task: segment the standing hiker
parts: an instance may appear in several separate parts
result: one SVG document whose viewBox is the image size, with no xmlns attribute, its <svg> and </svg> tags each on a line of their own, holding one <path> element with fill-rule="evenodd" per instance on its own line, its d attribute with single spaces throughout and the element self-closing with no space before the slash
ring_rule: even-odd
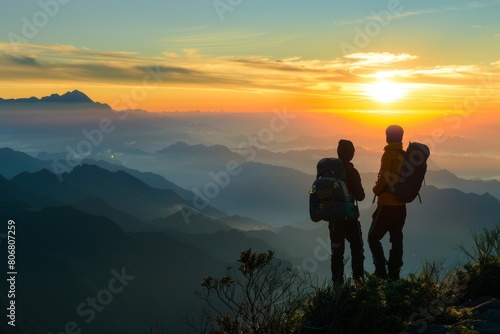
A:
<svg viewBox="0 0 500 334">
<path fill-rule="evenodd" d="M 403 264 L 403 235 L 402 230 L 405 223 L 406 215 L 406 204 L 398 199 L 389 191 L 398 183 L 400 170 L 404 159 L 404 153 L 402 141 L 404 131 L 403 128 L 397 125 L 390 125 L 386 130 L 386 140 L 387 144 L 384 148 L 384 152 L 381 160 L 381 165 L 376 183 L 373 189 L 374 194 L 378 196 L 377 207 L 372 216 L 372 222 L 368 236 L 368 243 L 372 254 L 375 267 L 375 275 L 382 278 L 399 279 L 400 270 Z M 391 248 L 388 261 L 386 261 L 383 248 L 380 241 L 388 231 L 390 236 Z"/>
<path fill-rule="evenodd" d="M 359 220 L 356 218 L 352 220 L 333 222 L 329 221 L 329 230 L 332 254 L 331 263 L 332 278 L 335 284 L 342 284 L 344 280 L 344 259 L 345 239 L 349 242 L 351 251 L 352 273 L 354 279 L 361 282 L 364 278 L 364 252 L 361 228 Z M 354 200 L 361 201 L 366 197 L 361 183 L 361 179 L 359 173 L 351 162 L 354 156 L 355 148 L 351 141 L 343 139 L 339 141 L 337 151 L 339 159 L 342 160 L 345 169 L 347 181 L 347 187 Z"/>
</svg>

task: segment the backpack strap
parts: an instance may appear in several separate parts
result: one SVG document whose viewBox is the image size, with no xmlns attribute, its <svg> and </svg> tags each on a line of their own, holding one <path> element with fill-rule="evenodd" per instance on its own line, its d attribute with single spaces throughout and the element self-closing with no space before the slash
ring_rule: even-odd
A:
<svg viewBox="0 0 500 334">
<path fill-rule="evenodd" d="M 389 147 L 388 150 L 396 151 L 396 152 L 400 153 L 403 157 L 404 159 L 405 155 L 405 151 L 401 149 L 397 148 L 393 148 Z M 376 199 L 376 197 L 379 195 L 375 194 L 372 201 L 372 204 L 375 203 Z M 383 191 L 384 192 L 387 187 L 388 186 L 386 186 Z"/>
</svg>

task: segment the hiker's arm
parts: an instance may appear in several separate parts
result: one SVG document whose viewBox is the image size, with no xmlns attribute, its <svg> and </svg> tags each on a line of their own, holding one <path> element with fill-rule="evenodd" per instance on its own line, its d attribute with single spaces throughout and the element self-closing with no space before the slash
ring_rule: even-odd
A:
<svg viewBox="0 0 500 334">
<path fill-rule="evenodd" d="M 348 176 L 349 178 L 348 183 L 350 187 L 349 191 L 350 190 L 354 197 L 357 201 L 361 201 L 365 198 L 365 194 L 364 190 L 362 186 L 360 174 L 359 173 L 356 169 L 352 168 Z"/>
<path fill-rule="evenodd" d="M 379 171 L 378 178 L 374 187 L 373 188 L 373 193 L 377 195 L 378 195 L 383 192 L 384 189 L 388 183 L 388 175 L 390 174 L 391 166 L 391 159 L 389 151 L 385 151 L 382 157 L 381 162 L 381 166 Z"/>
</svg>

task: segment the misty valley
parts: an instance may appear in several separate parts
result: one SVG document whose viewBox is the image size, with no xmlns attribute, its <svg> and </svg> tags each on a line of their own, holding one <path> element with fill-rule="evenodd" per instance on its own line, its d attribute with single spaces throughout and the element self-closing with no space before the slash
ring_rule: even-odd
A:
<svg viewBox="0 0 500 334">
<path fill-rule="evenodd" d="M 188 112 L 149 113 L 143 110 L 113 110 L 110 106 L 93 101 L 79 90 L 39 99 L 0 100 L 0 216 L 3 234 L 7 235 L 7 222 L 14 221 L 16 229 L 16 323 L 28 333 L 149 333 L 152 328 L 162 328 L 168 333 L 188 333 L 186 319 L 201 312 L 204 305 L 195 294 L 205 276 L 223 276 L 228 267 L 236 266 L 241 252 L 250 249 L 258 253 L 272 250 L 283 263 L 311 274 L 318 283 L 330 281 L 330 241 L 326 222 L 313 223 L 308 216 L 308 192 L 315 177 L 317 160 L 335 156 L 339 139 L 352 139 L 357 150 L 352 163 L 358 168 L 367 197 L 360 204 L 360 220 L 364 243 L 365 269 L 371 274 L 374 269 L 366 238 L 376 205 L 372 203 L 372 188 L 376 180 L 385 138 L 362 130 L 351 120 L 341 115 L 295 113 L 284 106 L 262 113 Z M 439 260 L 444 268 L 452 268 L 466 260 L 456 247 L 473 245 L 471 232 L 495 226 L 500 220 L 500 171 L 498 136 L 485 136 L 480 146 L 486 152 L 474 162 L 469 157 L 477 146 L 475 140 L 450 134 L 445 141 L 434 142 L 425 184 L 420 193 L 422 201 L 410 202 L 404 230 L 404 265 L 401 276 L 420 271 L 424 260 Z M 1 279 L 0 307 L 9 308 L 6 293 L 9 281 Z M 405 139 L 405 145 L 412 139 L 431 142 L 433 137 L 414 132 Z M 9 255 L 2 238 L 2 257 Z M 349 262 L 345 273 L 351 275 Z"/>
</svg>

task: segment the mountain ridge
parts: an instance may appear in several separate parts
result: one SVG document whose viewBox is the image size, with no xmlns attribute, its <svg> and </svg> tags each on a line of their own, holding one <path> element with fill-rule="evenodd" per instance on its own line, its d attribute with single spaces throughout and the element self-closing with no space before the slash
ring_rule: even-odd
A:
<svg viewBox="0 0 500 334">
<path fill-rule="evenodd" d="M 14 215 L 16 230 L 24 235 L 16 250 L 19 270 L 24 274 L 17 277 L 16 286 L 21 292 L 16 298 L 17 313 L 31 320 L 37 325 L 35 333 L 58 332 L 69 319 L 75 321 L 84 332 L 111 333 L 146 333 L 150 324 L 158 322 L 165 323 L 178 331 L 185 326 L 181 320 L 198 301 L 192 292 L 199 284 L 200 279 L 207 273 L 221 273 L 228 263 L 212 256 L 195 246 L 164 233 L 141 232 L 137 233 L 125 232 L 112 221 L 106 218 L 87 214 L 68 206 L 43 209 L 39 211 L 24 210 Z M 108 286 L 111 278 L 116 277 L 113 273 L 123 278 L 115 283 L 116 288 L 123 287 L 119 293 L 113 292 L 113 304 L 102 303 L 103 309 L 90 323 L 80 313 L 75 313 L 75 307 L 87 301 L 87 297 L 95 297 Z M 6 281 L 0 283 L 0 287 L 5 291 Z"/>
<path fill-rule="evenodd" d="M 0 108 L 29 109 L 27 110 L 36 109 L 51 109 L 49 108 L 57 109 L 70 107 L 73 108 L 95 108 L 109 111 L 113 110 L 108 104 L 94 101 L 84 93 L 76 89 L 72 91 L 68 91 L 62 95 L 57 93 L 52 94 L 48 96 L 44 96 L 40 98 L 34 97 L 14 99 L 16 98 L 6 99 L 0 98 Z"/>
<path fill-rule="evenodd" d="M 62 95 L 54 93 L 48 96 L 44 96 L 40 98 L 35 97 L 25 98 L 20 98 L 16 99 L 14 98 L 8 99 L 4 99 L 0 97 L 0 103 L 35 103 L 39 102 L 50 103 L 97 103 L 90 99 L 87 95 L 80 91 L 76 89 L 72 91 L 68 91 Z"/>
</svg>

